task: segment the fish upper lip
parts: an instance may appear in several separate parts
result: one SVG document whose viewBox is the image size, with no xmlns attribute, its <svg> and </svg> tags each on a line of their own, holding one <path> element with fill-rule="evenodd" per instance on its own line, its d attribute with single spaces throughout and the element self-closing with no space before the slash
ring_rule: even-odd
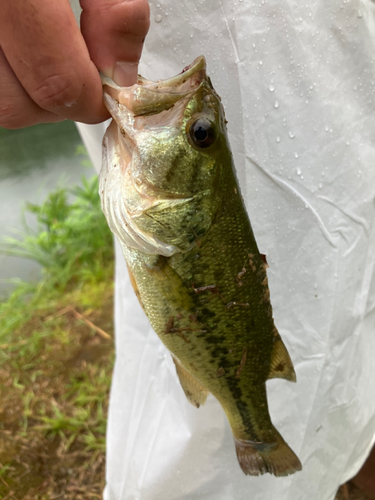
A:
<svg viewBox="0 0 375 500">
<path fill-rule="evenodd" d="M 111 79 L 100 73 L 103 86 L 109 87 L 118 91 L 132 88 L 136 85 L 149 88 L 149 89 L 162 91 L 167 88 L 172 87 L 176 87 L 184 83 L 192 76 L 200 71 L 206 71 L 206 62 L 205 57 L 202 55 L 197 57 L 194 61 L 181 72 L 173 77 L 164 80 L 160 80 L 155 82 L 139 76 L 136 84 L 128 87 L 120 87 Z"/>
<path fill-rule="evenodd" d="M 154 90 L 164 91 L 169 88 L 175 88 L 184 84 L 188 80 L 192 77 L 197 74 L 201 71 L 206 71 L 206 62 L 204 56 L 198 56 L 195 60 L 180 73 L 174 77 L 156 82 L 148 82 L 147 87 L 149 88 L 154 87 Z M 200 82 L 196 85 L 198 86 Z"/>
<path fill-rule="evenodd" d="M 139 77 L 137 83 L 129 87 L 120 87 L 110 79 L 102 75 L 101 76 L 104 89 L 104 95 L 110 96 L 120 104 L 124 105 L 134 116 L 138 116 L 156 114 L 164 110 L 170 109 L 174 104 L 196 90 L 206 78 L 206 62 L 204 56 L 199 56 L 179 74 L 171 78 L 154 82 Z M 105 102 L 112 116 L 114 115 Z"/>
</svg>

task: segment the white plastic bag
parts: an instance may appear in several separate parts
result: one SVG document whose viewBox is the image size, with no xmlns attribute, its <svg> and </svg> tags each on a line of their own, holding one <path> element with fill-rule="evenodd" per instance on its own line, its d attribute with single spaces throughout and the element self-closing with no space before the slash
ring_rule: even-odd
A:
<svg viewBox="0 0 375 500">
<path fill-rule="evenodd" d="M 274 424 L 302 461 L 303 471 L 287 478 L 245 476 L 238 465 L 229 426 L 218 402 L 210 395 L 205 406 L 195 410 L 187 401 L 177 379 L 171 357 L 149 325 L 130 286 L 120 249 L 117 253 L 116 290 L 116 338 L 117 354 L 109 413 L 106 500 L 267 500 L 333 500 L 338 486 L 357 472 L 371 447 L 375 431 L 375 283 L 373 270 L 375 255 L 375 117 L 374 34 L 375 4 L 368 0 L 314 0 L 306 3 L 292 0 L 199 0 L 188 2 L 157 0 L 151 2 L 151 25 L 140 67 L 142 75 L 152 80 L 173 76 L 200 54 L 206 55 L 209 75 L 224 104 L 237 173 L 260 251 L 267 254 L 269 283 L 276 324 L 295 364 L 297 385 L 278 379 L 267 382 L 270 414 Z"/>
</svg>

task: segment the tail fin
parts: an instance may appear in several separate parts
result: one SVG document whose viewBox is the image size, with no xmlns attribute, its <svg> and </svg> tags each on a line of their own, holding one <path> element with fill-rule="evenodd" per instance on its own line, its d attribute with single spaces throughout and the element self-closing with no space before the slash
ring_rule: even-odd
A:
<svg viewBox="0 0 375 500">
<path fill-rule="evenodd" d="M 302 469 L 301 463 L 296 455 L 286 443 L 278 432 L 277 439 L 275 443 L 261 443 L 239 439 L 235 438 L 235 442 L 237 457 L 240 465 L 244 473 L 248 475 L 258 476 L 266 473 L 270 473 L 276 476 L 286 476 L 294 473 Z"/>
</svg>

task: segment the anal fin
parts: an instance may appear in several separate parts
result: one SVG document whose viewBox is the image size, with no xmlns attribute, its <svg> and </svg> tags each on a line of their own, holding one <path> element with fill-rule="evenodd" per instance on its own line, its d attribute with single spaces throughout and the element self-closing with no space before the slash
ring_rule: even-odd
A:
<svg viewBox="0 0 375 500">
<path fill-rule="evenodd" d="M 205 387 L 187 370 L 184 368 L 178 358 L 172 355 L 172 357 L 176 367 L 176 371 L 180 381 L 182 387 L 189 402 L 195 407 L 199 408 L 199 406 L 204 404 L 209 393 Z"/>
<path fill-rule="evenodd" d="M 268 375 L 268 379 L 275 378 L 282 378 L 296 383 L 296 376 L 292 362 L 289 354 L 279 334 L 276 335 L 274 342 L 273 349 L 271 357 L 270 370 Z"/>
</svg>

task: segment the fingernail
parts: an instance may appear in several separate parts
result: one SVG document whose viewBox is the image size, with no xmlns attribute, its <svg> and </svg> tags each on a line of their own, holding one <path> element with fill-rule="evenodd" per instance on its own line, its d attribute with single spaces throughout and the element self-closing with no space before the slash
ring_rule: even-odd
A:
<svg viewBox="0 0 375 500">
<path fill-rule="evenodd" d="M 124 62 L 116 62 L 113 72 L 113 79 L 116 84 L 120 86 L 130 86 L 136 83 L 138 74 L 138 63 Z"/>
</svg>

